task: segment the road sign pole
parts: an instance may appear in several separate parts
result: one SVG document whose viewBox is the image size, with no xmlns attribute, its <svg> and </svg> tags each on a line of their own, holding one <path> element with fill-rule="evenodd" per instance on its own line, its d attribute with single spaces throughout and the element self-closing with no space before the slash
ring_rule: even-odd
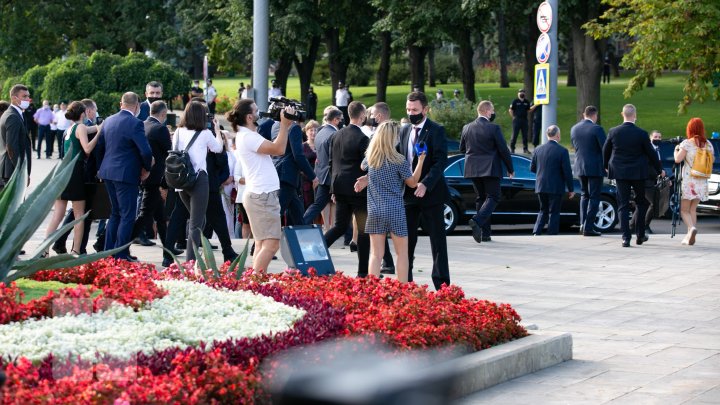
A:
<svg viewBox="0 0 720 405">
<path fill-rule="evenodd" d="M 549 126 L 557 123 L 557 102 L 558 94 L 557 90 L 558 76 L 558 51 L 557 35 L 559 23 L 558 22 L 558 4 L 559 0 L 545 0 L 550 4 L 552 11 L 552 23 L 548 32 L 550 39 L 552 51 L 548 62 L 550 66 L 549 75 L 550 76 L 547 84 L 549 92 L 549 104 L 543 105 L 542 110 L 541 139 L 543 144 L 547 142 L 546 131 Z"/>
<path fill-rule="evenodd" d="M 269 4 L 268 0 L 255 0 L 253 7 L 254 18 L 253 21 L 253 76 L 252 85 L 254 89 L 254 98 L 259 111 L 266 112 L 268 107 L 268 76 L 269 54 Z"/>
</svg>

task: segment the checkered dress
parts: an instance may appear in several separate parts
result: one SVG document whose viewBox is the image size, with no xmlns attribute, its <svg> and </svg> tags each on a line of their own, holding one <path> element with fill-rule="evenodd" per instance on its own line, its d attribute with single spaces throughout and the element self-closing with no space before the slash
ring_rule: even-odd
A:
<svg viewBox="0 0 720 405">
<path fill-rule="evenodd" d="M 404 160 L 399 164 L 386 162 L 379 168 L 368 167 L 367 207 L 368 213 L 365 232 L 369 234 L 385 234 L 390 232 L 398 236 L 408 236 L 407 226 L 403 198 L 405 188 L 404 181 L 412 175 L 409 162 Z M 363 166 L 367 165 L 367 161 L 363 161 Z"/>
</svg>

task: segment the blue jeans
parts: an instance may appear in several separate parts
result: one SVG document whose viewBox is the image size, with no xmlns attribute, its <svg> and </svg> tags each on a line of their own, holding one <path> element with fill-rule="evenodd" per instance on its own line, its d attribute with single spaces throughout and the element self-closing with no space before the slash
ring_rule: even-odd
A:
<svg viewBox="0 0 720 405">
<path fill-rule="evenodd" d="M 321 184 L 316 187 L 314 201 L 307 209 L 304 214 L 303 219 L 303 223 L 307 225 L 312 224 L 314 220 L 322 211 L 327 205 L 330 201 L 330 186 Z"/>
</svg>

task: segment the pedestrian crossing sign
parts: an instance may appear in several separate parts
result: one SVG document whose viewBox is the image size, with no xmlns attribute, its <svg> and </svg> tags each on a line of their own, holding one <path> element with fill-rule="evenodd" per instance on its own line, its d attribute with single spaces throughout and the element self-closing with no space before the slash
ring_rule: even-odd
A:
<svg viewBox="0 0 720 405">
<path fill-rule="evenodd" d="M 534 104 L 549 104 L 549 90 L 550 85 L 549 70 L 549 64 L 535 64 L 534 87 Z"/>
</svg>

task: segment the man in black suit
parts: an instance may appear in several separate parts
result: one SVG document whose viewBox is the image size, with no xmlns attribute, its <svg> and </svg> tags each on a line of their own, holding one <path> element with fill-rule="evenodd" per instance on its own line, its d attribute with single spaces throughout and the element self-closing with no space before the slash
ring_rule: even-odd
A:
<svg viewBox="0 0 720 405">
<path fill-rule="evenodd" d="M 26 161 L 28 176 L 28 185 L 31 169 L 31 141 L 28 134 L 28 123 L 22 112 L 30 106 L 30 95 L 27 87 L 21 84 L 17 84 L 10 89 L 10 99 L 11 105 L 2 115 L 0 119 L 0 190 L 4 187 L 22 160 Z"/>
<path fill-rule="evenodd" d="M 648 238 L 647 234 L 652 232 L 650 225 L 654 217 L 655 205 L 655 201 L 659 195 L 659 191 L 657 187 L 658 178 L 654 174 L 652 167 L 648 161 L 648 176 L 645 181 L 646 198 L 648 202 L 648 208 L 645 217 L 646 240 Z M 650 132 L 650 139 L 654 149 L 660 160 L 661 158 L 659 147 L 662 142 L 662 133 L 656 129 Z M 637 211 L 635 211 L 630 221 L 630 227 L 633 228 L 637 220 Z"/>
<path fill-rule="evenodd" d="M 450 285 L 450 279 L 444 217 L 444 204 L 450 198 L 444 175 L 447 159 L 446 133 L 444 127 L 426 118 L 429 111 L 427 98 L 423 92 L 418 91 L 409 93 L 406 99 L 406 112 L 411 124 L 403 126 L 400 131 L 399 152 L 405 156 L 411 164 L 413 171 L 418 162 L 414 146 L 422 142 L 427 146 L 427 154 L 421 173 L 420 181 L 415 189 L 406 186 L 404 197 L 407 224 L 409 235 L 408 244 L 409 264 L 408 281 L 413 281 L 413 265 L 420 217 L 430 240 L 433 263 L 431 278 L 437 291 L 444 284 Z"/>
<path fill-rule="evenodd" d="M 143 122 L 146 137 L 150 146 L 155 163 L 152 167 L 148 177 L 141 185 L 142 197 L 133 233 L 137 242 L 145 246 L 156 245 L 145 235 L 145 230 L 150 228 L 158 210 L 163 210 L 163 205 L 160 193 L 160 186 L 164 177 L 165 161 L 168 155 L 168 151 L 172 149 L 171 137 L 168 129 L 165 124 L 168 110 L 167 105 L 162 100 L 155 100 L 150 106 L 150 116 Z M 158 223 L 158 228 L 164 228 L 164 224 Z M 160 239 L 164 240 L 164 230 Z"/>
<path fill-rule="evenodd" d="M 636 108 L 631 104 L 627 104 L 623 107 L 622 114 L 624 120 L 623 124 L 610 130 L 603 148 L 604 166 L 608 172 L 610 179 L 616 179 L 620 220 L 623 241 L 621 246 L 630 247 L 631 232 L 629 226 L 629 206 L 632 188 L 635 193 L 635 202 L 637 213 L 637 219 L 635 229 L 637 237 L 636 242 L 638 246 L 646 241 L 645 228 L 645 215 L 648 207 L 648 203 L 645 197 L 645 189 L 644 185 L 648 172 L 648 161 L 654 170 L 656 175 L 664 172 L 657 155 L 652 146 L 647 132 L 635 125 L 636 117 Z"/>
<path fill-rule="evenodd" d="M 351 124 L 333 134 L 332 138 L 330 160 L 331 180 L 330 187 L 336 206 L 336 219 L 333 227 L 324 234 L 327 245 L 331 245 L 346 232 L 351 225 L 352 218 L 355 214 L 358 230 L 358 277 L 366 277 L 368 273 L 368 264 L 370 248 L 369 236 L 365 232 L 365 224 L 367 216 L 367 191 L 355 192 L 354 185 L 357 179 L 367 173 L 361 169 L 361 163 L 365 157 L 365 153 L 369 145 L 369 139 L 362 131 L 360 127 L 365 116 L 365 106 L 359 102 L 351 102 L 348 107 L 348 112 Z"/>
<path fill-rule="evenodd" d="M 581 233 L 585 236 L 598 236 L 602 235 L 594 227 L 600 201 L 601 190 L 605 171 L 603 165 L 603 146 L 606 140 L 606 136 L 602 127 L 597 124 L 598 112 L 597 108 L 593 106 L 586 106 L 583 115 L 584 119 L 571 128 L 571 142 L 575 150 L 575 175 L 579 177 L 581 185 L 580 218 L 580 225 Z"/>
<path fill-rule="evenodd" d="M 280 188 L 279 197 L 281 209 L 281 216 L 285 217 L 284 225 L 303 225 L 304 206 L 299 196 L 298 190 L 301 184 L 300 171 L 313 183 L 313 189 L 318 185 L 318 180 L 312 167 L 305 156 L 302 145 L 303 141 L 303 135 L 301 127 L 297 122 L 293 122 L 289 130 L 288 140 L 285 153 L 279 156 L 273 156 L 273 162 L 277 171 L 280 182 Z M 272 139 L 277 138 L 280 130 L 280 122 L 275 122 L 272 128 Z"/>
<path fill-rule="evenodd" d="M 146 100 L 140 104 L 140 112 L 137 117 L 137 118 L 144 122 L 151 114 L 151 104 L 156 101 L 162 100 L 163 94 L 163 88 L 161 83 L 156 81 L 152 81 L 147 83 L 145 92 Z"/>
<path fill-rule="evenodd" d="M 325 125 L 320 128 L 315 138 L 315 145 L 317 153 L 317 158 L 315 164 L 315 174 L 319 182 L 315 190 L 315 198 L 313 202 L 307 209 L 304 214 L 303 221 L 306 224 L 312 224 L 315 219 L 330 201 L 330 186 L 331 182 L 330 167 L 330 155 L 332 144 L 332 137 L 338 130 L 340 123 L 343 119 L 343 115 L 341 111 L 335 107 L 328 110 L 324 118 Z"/>
<path fill-rule="evenodd" d="M 500 127 L 492 122 L 495 116 L 494 105 L 486 100 L 479 103 L 477 108 L 478 118 L 474 121 L 464 126 L 461 136 L 460 149 L 466 156 L 465 162 L 464 177 L 471 179 L 476 193 L 476 206 L 477 212 L 469 221 L 475 241 L 479 243 L 490 240 L 490 226 L 492 214 L 497 205 L 500 198 L 500 182 L 503 176 L 503 164 L 510 178 L 514 177 L 514 172 L 511 155 Z"/>
<path fill-rule="evenodd" d="M 548 226 L 547 235 L 558 235 L 560 224 L 560 213 L 563 191 L 567 189 L 569 198 L 573 198 L 574 194 L 572 170 L 570 164 L 569 153 L 567 149 L 559 144 L 561 136 L 559 128 L 555 125 L 550 125 L 547 130 L 547 142 L 534 151 L 530 169 L 533 173 L 537 173 L 535 191 L 539 198 L 540 210 L 533 231 L 533 235 L 541 235 L 546 222 Z"/>
</svg>

